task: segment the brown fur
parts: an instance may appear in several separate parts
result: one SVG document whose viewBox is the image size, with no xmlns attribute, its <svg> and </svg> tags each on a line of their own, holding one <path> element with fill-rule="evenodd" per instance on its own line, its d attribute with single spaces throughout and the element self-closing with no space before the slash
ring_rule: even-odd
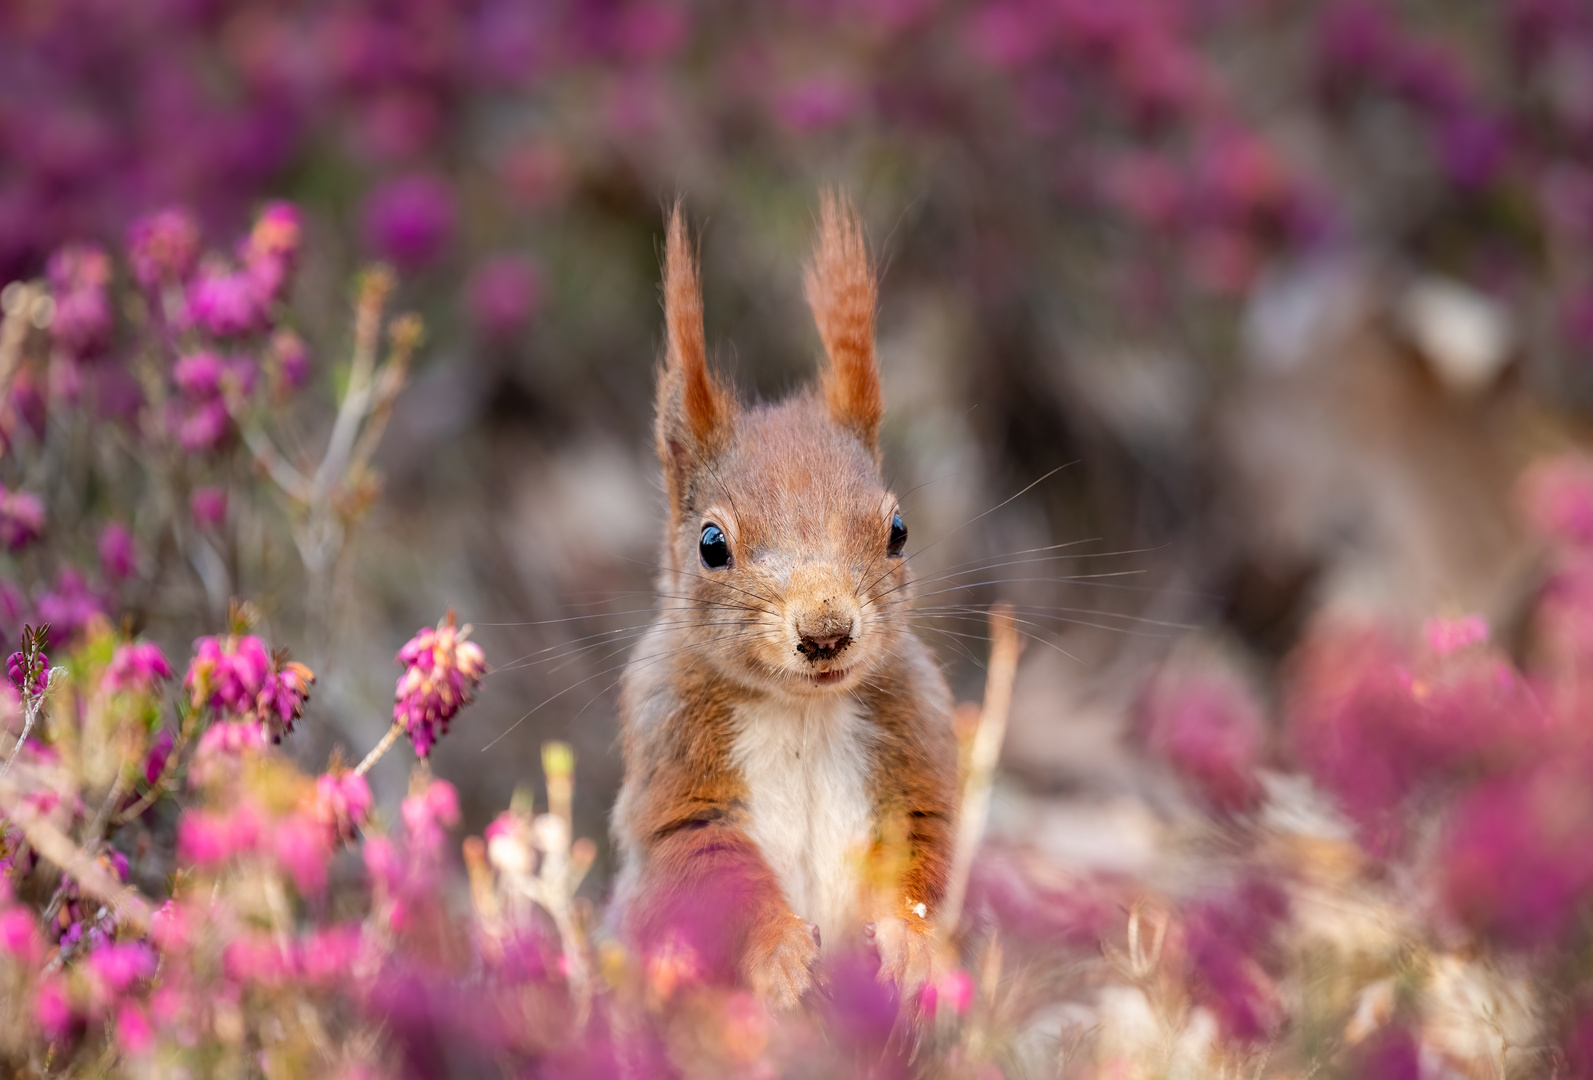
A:
<svg viewBox="0 0 1593 1080">
<path fill-rule="evenodd" d="M 777 1003 L 793 1004 L 807 988 L 821 950 L 811 926 L 795 914 L 749 831 L 749 790 L 732 757 L 738 711 L 770 703 L 798 708 L 846 700 L 866 729 L 866 797 L 873 808 L 872 895 L 859 901 L 882 952 L 882 974 L 910 984 L 924 977 L 936 908 L 946 887 L 955 807 L 955 748 L 950 725 L 951 698 L 939 669 L 907 623 L 908 569 L 886 550 L 895 500 L 883 485 L 878 467 L 879 383 L 872 342 L 873 283 L 856 214 L 840 197 L 826 196 L 807 290 L 830 358 L 821 394 L 810 390 L 778 404 L 740 409 L 705 369 L 700 299 L 678 206 L 671 219 L 665 267 L 668 358 L 659 380 L 659 443 L 670 501 L 658 616 L 625 672 L 621 702 L 626 777 L 615 811 L 613 832 L 625 862 L 617 899 L 625 930 L 645 952 L 678 930 L 702 904 L 712 905 L 714 931 L 691 942 L 708 969 L 737 976 Z M 733 554 L 730 566 L 709 570 L 699 561 L 697 546 L 705 521 L 724 529 Z M 802 650 L 803 641 L 815 635 L 845 638 L 832 655 Z"/>
</svg>

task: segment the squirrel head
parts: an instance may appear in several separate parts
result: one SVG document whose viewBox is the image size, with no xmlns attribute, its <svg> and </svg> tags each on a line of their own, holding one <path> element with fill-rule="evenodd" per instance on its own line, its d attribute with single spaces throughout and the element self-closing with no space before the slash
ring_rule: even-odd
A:
<svg viewBox="0 0 1593 1080">
<path fill-rule="evenodd" d="M 873 342 L 877 286 L 857 213 L 843 195 L 822 194 L 817 242 L 805 276 L 805 291 L 827 358 L 817 384 L 779 403 L 743 407 L 707 366 L 699 280 L 679 203 L 669 220 L 663 275 L 666 333 L 665 358 L 658 380 L 656 435 L 670 507 L 662 593 L 676 634 L 684 636 L 698 657 L 741 686 L 795 697 L 853 690 L 884 662 L 906 624 L 905 528 L 896 499 L 881 480 L 878 436 L 883 407 Z"/>
</svg>

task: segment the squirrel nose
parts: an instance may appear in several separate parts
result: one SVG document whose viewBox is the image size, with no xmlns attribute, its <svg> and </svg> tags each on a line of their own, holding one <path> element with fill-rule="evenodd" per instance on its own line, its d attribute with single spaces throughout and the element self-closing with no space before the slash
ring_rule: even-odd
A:
<svg viewBox="0 0 1593 1080">
<path fill-rule="evenodd" d="M 850 635 L 842 634 L 823 637 L 816 637 L 808 636 L 803 638 L 803 643 L 812 648 L 827 652 L 833 652 L 843 642 L 849 642 Z"/>
</svg>

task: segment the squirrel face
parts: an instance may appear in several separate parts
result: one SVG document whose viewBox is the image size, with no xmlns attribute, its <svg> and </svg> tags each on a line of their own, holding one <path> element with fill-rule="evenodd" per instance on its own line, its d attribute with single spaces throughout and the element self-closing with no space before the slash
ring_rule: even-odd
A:
<svg viewBox="0 0 1593 1080">
<path fill-rule="evenodd" d="M 804 696 L 852 690 L 885 660 L 904 625 L 906 527 L 895 498 L 881 480 L 877 437 L 882 409 L 873 338 L 876 285 L 854 209 L 834 195 L 822 199 L 818 243 L 804 283 L 828 360 L 817 386 L 778 404 L 743 408 L 707 368 L 700 288 L 679 206 L 670 220 L 664 270 L 667 343 L 658 389 L 657 442 L 670 502 L 664 593 L 675 626 L 704 661 L 734 683 L 759 691 Z"/>
<path fill-rule="evenodd" d="M 676 573 L 668 590 L 687 598 L 692 637 L 706 659 L 731 680 L 757 690 L 801 696 L 851 690 L 885 659 L 900 628 L 907 572 L 904 562 L 906 531 L 895 496 L 886 490 L 871 452 L 852 432 L 833 421 L 819 396 L 808 394 L 784 403 L 738 413 L 724 449 L 689 479 L 669 555 Z"/>
</svg>

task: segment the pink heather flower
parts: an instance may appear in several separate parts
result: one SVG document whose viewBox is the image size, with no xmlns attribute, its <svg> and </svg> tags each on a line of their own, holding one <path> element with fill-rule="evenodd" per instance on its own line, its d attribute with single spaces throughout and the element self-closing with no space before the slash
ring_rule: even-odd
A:
<svg viewBox="0 0 1593 1080">
<path fill-rule="evenodd" d="M 40 598 L 37 607 L 39 621 L 50 624 L 49 643 L 54 647 L 70 641 L 92 620 L 104 616 L 104 605 L 100 598 L 91 591 L 82 575 L 72 568 L 64 568 L 59 572 L 54 588 Z"/>
<path fill-rule="evenodd" d="M 486 668 L 483 651 L 474 643 L 466 639 L 471 628 L 457 629 L 451 612 L 436 628 L 423 629 L 400 649 L 395 661 L 405 669 L 395 688 L 394 721 L 403 725 L 413 742 L 417 755 L 423 758 L 428 756 L 435 741 L 448 730 L 449 720 L 464 706 L 469 704 Z"/>
<path fill-rule="evenodd" d="M 48 262 L 47 272 L 55 305 L 50 327 L 53 340 L 62 353 L 75 360 L 89 359 L 102 352 L 109 343 L 112 324 L 112 310 L 107 290 L 110 279 L 110 259 L 103 250 L 91 245 L 68 245 L 55 253 Z"/>
<path fill-rule="evenodd" d="M 776 97 L 773 107 L 775 115 L 782 124 L 798 133 L 808 133 L 837 127 L 852 119 L 860 109 L 861 97 L 856 87 L 846 81 L 831 77 L 816 77 L 805 80 L 785 89 Z"/>
<path fill-rule="evenodd" d="M 478 331 L 487 338 L 497 340 L 510 338 L 524 330 L 537 306 L 541 291 L 541 281 L 534 262 L 524 256 L 502 255 L 483 262 L 472 274 L 466 286 L 467 307 Z"/>
<path fill-rule="evenodd" d="M 291 874 L 301 895 L 318 895 L 325 889 L 327 866 L 332 854 L 331 842 L 320 822 L 298 815 L 294 815 L 277 823 L 271 831 L 272 846 L 277 863 Z"/>
<path fill-rule="evenodd" d="M 1238 677 L 1221 671 L 1169 669 L 1156 677 L 1148 687 L 1140 706 L 1149 747 L 1187 780 L 1210 807 L 1223 814 L 1252 810 L 1261 798 L 1261 789 L 1255 773 L 1264 751 L 1266 725 L 1260 709 Z"/>
<path fill-rule="evenodd" d="M 70 1033 L 73 1019 L 73 1011 L 63 980 L 57 975 L 41 980 L 35 993 L 34 1004 L 35 1016 L 43 1032 L 53 1039 L 62 1039 Z"/>
<path fill-rule="evenodd" d="M 110 582 L 119 582 L 128 579 L 136 573 L 138 560 L 135 543 L 131 533 L 122 523 L 113 521 L 107 524 L 101 534 L 98 549 L 102 572 Z"/>
<path fill-rule="evenodd" d="M 163 728 L 155 737 L 147 752 L 144 773 L 147 784 L 155 784 L 164 772 L 175 743 L 175 736 L 171 728 Z"/>
<path fill-rule="evenodd" d="M 1462 797 L 1449 824 L 1441 851 L 1444 896 L 1451 911 L 1476 932 L 1518 947 L 1548 946 L 1564 938 L 1578 923 L 1578 915 L 1593 897 L 1593 853 L 1585 840 L 1593 831 L 1593 796 L 1585 782 L 1586 763 L 1556 758 L 1536 767 L 1475 787 Z"/>
<path fill-rule="evenodd" d="M 1266 967 L 1273 934 L 1288 913 L 1287 899 L 1277 887 L 1252 882 L 1227 895 L 1192 907 L 1185 926 L 1192 995 L 1214 1013 L 1224 1040 L 1251 1044 L 1268 1036 L 1284 1018 L 1277 987 Z"/>
<path fill-rule="evenodd" d="M 413 845 L 421 850 L 435 850 L 442 844 L 446 828 L 457 824 L 460 816 L 457 789 L 446 781 L 434 779 L 425 792 L 405 798 L 401 806 L 401 814 Z"/>
<path fill-rule="evenodd" d="M 212 259 L 203 264 L 187 291 L 187 310 L 190 321 L 210 335 L 217 337 L 231 337 L 248 335 L 263 330 L 267 314 L 266 302 L 260 293 L 260 286 L 247 269 L 234 269 Z"/>
<path fill-rule="evenodd" d="M 177 399 L 172 402 L 169 417 L 170 429 L 183 450 L 196 453 L 214 450 L 226 440 L 231 431 L 231 420 L 225 403 L 220 397 L 206 400 Z"/>
<path fill-rule="evenodd" d="M 143 942 L 108 943 L 93 951 L 87 958 L 88 970 L 102 996 L 107 999 L 114 999 L 136 983 L 152 976 L 156 968 L 156 957 L 150 946 Z"/>
<path fill-rule="evenodd" d="M 196 652 L 184 680 L 184 687 L 190 691 L 194 708 L 208 706 L 219 715 L 250 716 L 255 712 L 257 701 L 273 668 L 273 659 L 262 640 L 252 635 L 230 635 L 225 637 L 208 636 L 195 641 Z"/>
<path fill-rule="evenodd" d="M 140 218 L 128 229 L 127 238 L 128 255 L 134 278 L 146 290 L 155 290 L 162 286 L 185 282 L 192 271 L 199 251 L 200 233 L 198 223 L 190 213 L 180 208 L 168 208 Z"/>
<path fill-rule="evenodd" d="M 117 645 L 105 673 L 103 684 L 108 690 L 147 693 L 153 691 L 158 683 L 172 677 L 175 671 L 159 647 L 151 642 L 138 641 Z"/>
<path fill-rule="evenodd" d="M 403 867 L 393 843 L 386 837 L 378 835 L 368 838 L 362 846 L 362 855 L 366 870 L 371 879 L 389 890 L 396 889 L 403 877 Z"/>
<path fill-rule="evenodd" d="M 313 930 L 298 943 L 296 963 L 300 977 L 312 985 L 329 986 L 341 984 L 359 957 L 363 942 L 363 928 L 358 922 Z"/>
<path fill-rule="evenodd" d="M 207 350 L 181 357 L 174 365 L 172 371 L 174 383 L 182 394 L 192 399 L 208 399 L 220 395 L 225 366 L 220 356 L 214 352 Z"/>
<path fill-rule="evenodd" d="M 414 269 L 434 262 L 443 252 L 452 237 L 455 225 L 454 195 L 444 179 L 426 175 L 413 175 L 389 181 L 373 191 L 367 199 L 363 215 L 364 234 L 368 245 L 383 257 L 407 269 Z"/>
<path fill-rule="evenodd" d="M 184 812 L 178 823 L 177 852 L 179 861 L 203 868 L 218 865 L 237 855 L 253 851 L 261 840 L 261 824 L 252 809 L 245 805 L 220 813 L 191 810 Z"/>
<path fill-rule="evenodd" d="M 201 737 L 195 751 L 189 774 L 190 784 L 208 785 L 233 778 L 238 761 L 246 754 L 263 750 L 271 743 L 265 725 L 253 720 L 220 720 L 210 726 Z"/>
<path fill-rule="evenodd" d="M 266 304 L 281 298 L 298 254 L 302 224 L 301 214 L 294 205 L 276 200 L 267 204 L 260 213 L 249 236 L 242 246 L 241 256 L 247 272 L 254 282 L 258 294 Z"/>
<path fill-rule="evenodd" d="M 279 397 L 304 385 L 309 373 L 309 352 L 303 340 L 291 330 L 281 328 L 273 334 L 267 357 L 267 368 L 273 392 Z"/>
<path fill-rule="evenodd" d="M 280 650 L 271 657 L 271 668 L 266 674 L 256 700 L 255 711 L 267 727 L 273 743 L 279 742 L 284 735 L 292 733 L 295 722 L 302 717 L 311 685 L 315 682 L 315 675 L 306 665 L 289 660 L 285 650 Z"/>
<path fill-rule="evenodd" d="M 971 976 L 964 969 L 958 968 L 945 974 L 936 980 L 925 984 L 920 992 L 919 1006 L 921 1013 L 927 1016 L 933 1016 L 942 1004 L 957 1016 L 965 1015 L 973 1003 L 974 985 Z"/>
<path fill-rule="evenodd" d="M 116 1019 L 116 1041 L 123 1052 L 132 1056 L 139 1056 L 147 1053 L 154 1047 L 155 1035 L 146 1010 L 136 1002 L 123 1001 L 118 1008 Z"/>
<path fill-rule="evenodd" d="M 1519 498 L 1528 523 L 1546 539 L 1573 547 L 1593 547 L 1593 461 L 1573 454 L 1537 463 L 1526 471 L 1518 484 Z"/>
<path fill-rule="evenodd" d="M 24 665 L 25 658 L 22 651 L 15 651 L 7 659 L 8 675 L 13 686 L 19 690 L 23 689 L 26 676 Z M 39 669 L 35 678 L 33 694 L 43 694 L 47 687 L 49 678 L 49 658 L 41 653 L 38 659 Z"/>
<path fill-rule="evenodd" d="M 0 908 L 0 954 L 12 956 L 30 966 L 36 964 L 44 953 L 44 943 L 36 920 L 30 911 L 19 907 Z"/>
<path fill-rule="evenodd" d="M 191 937 L 192 919 L 188 909 L 175 900 L 168 899 L 154 913 L 151 919 L 151 937 L 157 946 L 168 952 L 179 951 L 186 947 Z"/>
<path fill-rule="evenodd" d="M 352 842 L 356 838 L 359 827 L 368 821 L 373 802 L 372 794 L 365 778 L 350 771 L 321 775 L 317 781 L 316 815 L 330 838 Z"/>
<path fill-rule="evenodd" d="M 45 513 L 43 503 L 37 495 L 25 492 L 9 491 L 0 485 L 0 544 L 12 551 L 21 550 L 36 540 L 44 529 Z"/>
<path fill-rule="evenodd" d="M 1489 627 L 1486 619 L 1480 615 L 1475 614 L 1453 619 L 1436 617 L 1428 619 L 1424 625 L 1423 634 L 1430 649 L 1435 653 L 1442 656 L 1479 644 L 1485 644 L 1489 638 Z"/>
<path fill-rule="evenodd" d="M 227 493 L 224 488 L 207 486 L 193 489 L 190 499 L 190 511 L 195 523 L 203 527 L 216 528 L 223 523 L 227 514 Z"/>
<path fill-rule="evenodd" d="M 256 984 L 268 987 L 280 986 L 293 976 L 293 957 L 285 952 L 274 940 L 262 934 L 252 934 L 235 938 L 224 947 L 222 962 L 227 977 L 234 982 Z"/>
</svg>

